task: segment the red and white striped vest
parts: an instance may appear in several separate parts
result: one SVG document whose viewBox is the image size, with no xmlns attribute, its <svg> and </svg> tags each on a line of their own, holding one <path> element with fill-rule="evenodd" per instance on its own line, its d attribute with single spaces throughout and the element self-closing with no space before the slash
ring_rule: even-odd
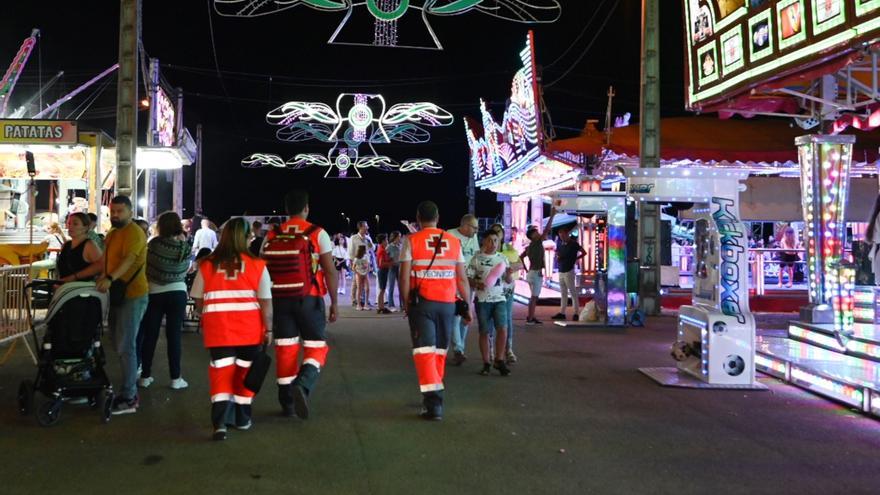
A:
<svg viewBox="0 0 880 495">
<path fill-rule="evenodd" d="M 199 270 L 204 282 L 203 305 L 201 321 L 203 329 L 203 338 L 205 347 L 218 347 L 256 345 L 261 342 L 265 331 L 257 295 L 260 280 L 265 268 L 265 261 L 243 254 L 241 268 L 230 277 L 225 270 L 216 268 L 211 261 L 203 261 L 200 265 Z"/>
</svg>

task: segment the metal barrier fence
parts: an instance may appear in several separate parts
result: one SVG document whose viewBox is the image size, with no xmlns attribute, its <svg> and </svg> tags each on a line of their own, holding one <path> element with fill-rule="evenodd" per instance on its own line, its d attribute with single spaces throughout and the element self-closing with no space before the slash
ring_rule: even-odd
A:
<svg viewBox="0 0 880 495">
<path fill-rule="evenodd" d="M 22 288 L 31 280 L 31 265 L 6 266 L 0 267 L 0 344 L 14 341 L 1 360 L 0 363 L 5 362 L 17 343 L 16 339 L 21 339 L 36 364 L 36 356 L 27 339 L 28 334 L 30 331 L 28 315 L 28 305 Z"/>
</svg>

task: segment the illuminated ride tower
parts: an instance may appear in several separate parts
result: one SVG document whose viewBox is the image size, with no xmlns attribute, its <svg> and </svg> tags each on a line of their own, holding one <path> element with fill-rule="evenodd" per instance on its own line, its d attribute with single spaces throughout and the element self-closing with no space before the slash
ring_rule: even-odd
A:
<svg viewBox="0 0 880 495">
<path fill-rule="evenodd" d="M 766 389 L 755 379 L 755 320 L 749 308 L 749 278 L 748 231 L 740 218 L 739 195 L 746 186 L 740 183 L 748 177 L 748 171 L 719 168 L 658 168 L 627 170 L 629 198 L 639 202 L 662 203 L 692 203 L 695 226 L 694 281 L 691 304 L 679 308 L 678 333 L 671 352 L 677 363 L 677 367 L 641 368 L 642 372 L 662 385 L 695 388 L 723 388 Z"/>
<path fill-rule="evenodd" d="M 807 135 L 796 138 L 801 172 L 801 193 L 805 225 L 805 244 L 807 252 L 807 268 L 809 276 L 809 305 L 801 309 L 799 322 L 792 323 L 793 327 L 809 330 L 811 326 L 832 327 L 834 335 L 842 346 L 846 345 L 853 332 L 854 287 L 855 271 L 853 267 L 844 265 L 842 260 L 846 238 L 846 212 L 854 136 Z"/>
</svg>

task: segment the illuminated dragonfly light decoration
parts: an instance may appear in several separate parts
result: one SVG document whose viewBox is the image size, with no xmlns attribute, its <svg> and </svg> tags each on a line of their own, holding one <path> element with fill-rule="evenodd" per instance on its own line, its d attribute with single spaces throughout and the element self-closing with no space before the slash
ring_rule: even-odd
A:
<svg viewBox="0 0 880 495">
<path fill-rule="evenodd" d="M 215 11 L 222 16 L 250 18 L 273 14 L 300 6 L 327 12 L 345 12 L 345 16 L 327 43 L 378 46 L 439 49 L 443 48 L 430 23 L 429 16 L 452 16 L 472 12 L 477 12 L 504 20 L 531 24 L 556 22 L 561 15 L 561 6 L 558 0 L 214 0 Z M 433 45 L 399 44 L 398 25 L 410 11 L 420 12 L 422 20 Z M 349 23 L 362 20 L 373 21 L 373 42 L 345 41 L 342 33 Z"/>
<path fill-rule="evenodd" d="M 325 178 L 330 178 L 333 171 L 337 171 L 337 178 L 361 178 L 360 169 L 374 168 L 390 172 L 411 172 L 440 173 L 443 166 L 429 158 L 408 159 L 401 163 L 377 152 L 374 145 L 396 143 L 420 144 L 430 141 L 429 127 L 450 126 L 454 117 L 436 104 L 427 102 L 401 103 L 387 108 L 384 96 L 376 94 L 344 93 L 337 97 L 335 109 L 324 103 L 296 101 L 285 103 L 267 114 L 267 123 L 280 127 L 276 132 L 277 139 L 287 142 L 319 141 L 333 145 L 326 154 L 301 153 L 288 160 L 274 154 L 255 153 L 242 160 L 242 166 L 249 168 L 273 167 L 297 170 L 313 166 L 326 167 Z"/>
</svg>

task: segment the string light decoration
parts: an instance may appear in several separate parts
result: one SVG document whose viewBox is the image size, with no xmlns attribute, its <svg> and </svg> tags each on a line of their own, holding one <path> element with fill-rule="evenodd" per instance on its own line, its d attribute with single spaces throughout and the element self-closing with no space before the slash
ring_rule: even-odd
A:
<svg viewBox="0 0 880 495">
<path fill-rule="evenodd" d="M 333 108 L 324 103 L 295 101 L 285 103 L 267 114 L 267 123 L 279 127 L 275 134 L 280 141 L 291 142 L 317 141 L 330 144 L 332 148 L 325 154 L 303 153 L 286 160 L 275 154 L 255 153 L 242 160 L 242 166 L 249 168 L 273 167 L 297 170 L 313 166 L 328 168 L 325 178 L 329 178 L 335 169 L 338 178 L 361 178 L 360 169 L 374 168 L 384 171 L 440 173 L 443 166 L 429 158 L 409 159 L 401 163 L 378 153 L 374 146 L 396 142 L 410 144 L 421 144 L 430 141 L 430 133 L 427 128 L 448 126 L 453 123 L 453 115 L 435 104 L 427 102 L 401 103 L 388 107 L 382 94 L 344 93 L 339 95 Z"/>
<path fill-rule="evenodd" d="M 809 135 L 798 137 L 795 142 L 798 147 L 801 170 L 802 205 L 806 229 L 807 265 L 809 273 L 809 301 L 813 307 L 831 307 L 835 333 L 843 343 L 853 332 L 854 304 L 854 270 L 842 264 L 846 228 L 845 213 L 847 200 L 854 136 Z"/>
<path fill-rule="evenodd" d="M 559 0 L 327 0 L 214 0 L 215 11 L 221 16 L 245 18 L 251 18 L 274 14 L 300 6 L 308 7 L 323 12 L 344 12 L 345 15 L 327 43 L 387 47 L 421 48 L 443 50 L 442 46 L 429 21 L 429 16 L 452 16 L 476 12 L 499 19 L 528 24 L 553 23 L 561 17 L 561 6 Z M 399 23 L 407 14 L 420 15 L 431 43 L 400 44 Z M 343 41 L 343 32 L 350 21 L 354 23 L 361 18 L 371 19 L 374 25 L 372 41 L 348 40 Z"/>
<path fill-rule="evenodd" d="M 539 103 L 535 70 L 534 47 L 534 38 L 530 31 L 526 46 L 519 54 L 523 65 L 514 76 L 511 88 L 511 96 L 501 124 L 496 123 L 483 100 L 480 101 L 481 125 L 465 120 L 465 128 L 474 176 L 479 186 L 487 185 L 494 178 L 509 170 L 524 166 L 533 157 L 529 154 L 538 147 L 540 134 L 539 125 Z"/>
</svg>

